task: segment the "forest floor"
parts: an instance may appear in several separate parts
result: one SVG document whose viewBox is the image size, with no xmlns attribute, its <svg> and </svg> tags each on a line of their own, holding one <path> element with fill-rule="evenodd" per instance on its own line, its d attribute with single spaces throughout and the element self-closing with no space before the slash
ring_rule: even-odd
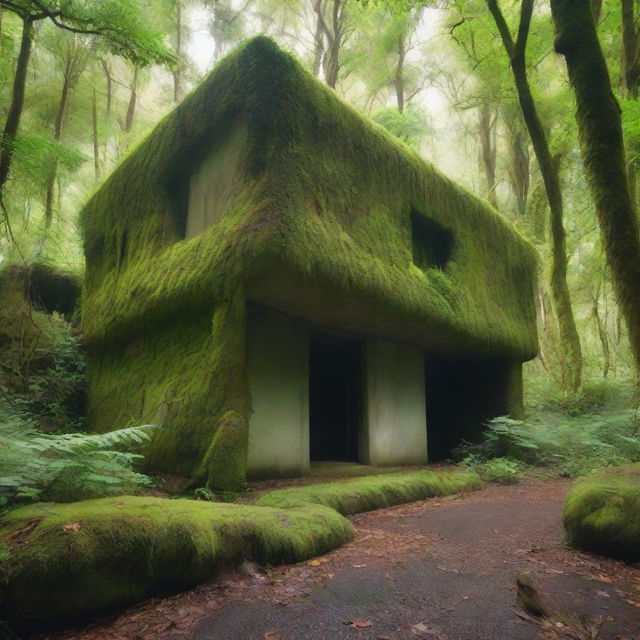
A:
<svg viewBox="0 0 640 640">
<path fill-rule="evenodd" d="M 510 487 L 491 486 L 475 493 L 427 500 L 351 516 L 358 533 L 352 542 L 317 559 L 294 565 L 263 569 L 247 565 L 241 574 L 231 575 L 170 598 L 151 600 L 89 626 L 49 637 L 56 640 L 275 640 L 347 638 L 353 640 L 531 640 L 545 638 L 556 640 L 640 640 L 640 567 L 571 550 L 564 545 L 560 513 L 570 481 L 531 479 Z M 550 612 L 546 618 L 535 618 L 516 606 L 516 576 L 523 572 L 529 575 Z"/>
</svg>

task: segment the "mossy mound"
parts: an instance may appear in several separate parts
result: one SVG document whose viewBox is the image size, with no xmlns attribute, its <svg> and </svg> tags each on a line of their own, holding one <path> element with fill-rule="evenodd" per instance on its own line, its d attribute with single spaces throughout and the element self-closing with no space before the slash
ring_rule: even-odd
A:
<svg viewBox="0 0 640 640">
<path fill-rule="evenodd" d="M 428 470 L 412 471 L 347 479 L 334 482 L 283 489 L 271 491 L 257 499 L 255 505 L 283 508 L 293 508 L 310 503 L 329 507 L 344 515 L 352 514 L 384 507 L 425 499 L 430 497 L 447 495 L 479 489 L 483 483 L 475 473 L 461 473 L 455 472 L 439 473 Z"/>
<path fill-rule="evenodd" d="M 38 504 L 16 510 L 3 519 L 0 539 L 8 548 L 8 558 L 2 561 L 3 580 L 1 617 L 17 630 L 29 632 L 53 627 L 95 616 L 153 595 L 167 594 L 187 588 L 212 577 L 221 569 L 233 567 L 246 559 L 269 564 L 298 561 L 321 554 L 342 544 L 352 536 L 352 525 L 334 510 L 312 505 L 286 510 L 230 504 L 129 496 L 64 504 Z"/>
<path fill-rule="evenodd" d="M 92 500 L 68 504 L 39 504 L 15 510 L 0 521 L 0 549 L 6 552 L 0 563 L 2 574 L 0 616 L 17 630 L 29 632 L 77 622 L 154 595 L 166 594 L 184 589 L 215 576 L 221 569 L 231 568 L 248 559 L 265 565 L 299 561 L 327 552 L 352 538 L 352 524 L 342 515 L 425 498 L 480 488 L 480 480 L 473 474 L 441 473 L 422 470 L 354 479 L 269 492 L 250 505 L 214 503 L 144 497 L 126 497 Z"/>
<path fill-rule="evenodd" d="M 566 499 L 563 520 L 569 543 L 578 548 L 604 555 L 620 558 L 629 562 L 640 562 L 640 463 L 621 467 L 607 468 L 578 481 L 570 491 Z"/>
</svg>

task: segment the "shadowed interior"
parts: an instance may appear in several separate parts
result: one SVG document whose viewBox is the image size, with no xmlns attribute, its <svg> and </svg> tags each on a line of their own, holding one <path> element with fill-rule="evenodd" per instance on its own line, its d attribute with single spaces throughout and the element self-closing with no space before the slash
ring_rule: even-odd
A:
<svg viewBox="0 0 640 640">
<path fill-rule="evenodd" d="M 362 422 L 363 352 L 362 343 L 356 339 L 327 334 L 320 332 L 312 334 L 310 341 L 309 366 L 310 392 L 309 396 L 310 410 L 310 460 L 359 461 L 359 449 L 358 445 L 359 433 Z"/>
</svg>

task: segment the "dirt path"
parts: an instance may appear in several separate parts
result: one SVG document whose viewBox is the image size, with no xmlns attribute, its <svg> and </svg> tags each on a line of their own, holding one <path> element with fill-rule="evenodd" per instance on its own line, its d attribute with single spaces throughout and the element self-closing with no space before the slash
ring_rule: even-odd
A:
<svg viewBox="0 0 640 640">
<path fill-rule="evenodd" d="M 352 517 L 358 531 L 355 541 L 321 558 L 296 565 L 278 567 L 259 574 L 247 566 L 245 574 L 206 585 L 171 598 L 151 601 L 87 628 L 56 636 L 56 640 L 234 640 L 352 639 L 373 640 L 521 640 L 553 638 L 640 640 L 640 568 L 566 549 L 563 543 L 560 516 L 568 481 L 533 481 L 513 487 L 492 487 L 477 493 L 404 505 Z M 520 571 L 530 574 L 553 614 L 542 622 L 532 618 L 515 606 L 517 575 Z"/>
</svg>

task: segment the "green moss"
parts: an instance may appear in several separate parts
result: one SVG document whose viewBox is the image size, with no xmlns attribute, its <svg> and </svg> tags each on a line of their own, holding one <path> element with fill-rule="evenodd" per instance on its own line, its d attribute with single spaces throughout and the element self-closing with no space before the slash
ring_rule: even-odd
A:
<svg viewBox="0 0 640 640">
<path fill-rule="evenodd" d="M 621 467 L 608 468 L 579 480 L 570 491 L 566 499 L 563 517 L 564 525 L 569 543 L 585 550 L 605 555 L 621 558 L 630 562 L 640 561 L 640 463 Z"/>
<path fill-rule="evenodd" d="M 247 451 L 249 433 L 247 422 L 235 412 L 230 411 L 223 416 L 218 425 L 210 447 L 204 459 L 203 464 L 205 468 L 202 474 L 207 476 L 207 485 L 220 491 L 238 491 L 246 481 Z"/>
<path fill-rule="evenodd" d="M 215 503 L 130 496 L 63 504 L 38 504 L 13 511 L 0 521 L 0 549 L 7 548 L 1 555 L 0 616 L 21 632 L 45 629 L 95 616 L 150 596 L 178 591 L 213 577 L 219 570 L 232 567 L 246 560 L 269 564 L 300 561 L 323 553 L 346 542 L 353 535 L 353 527 L 343 515 L 440 495 L 446 495 L 480 488 L 480 481 L 475 474 L 443 473 L 422 470 L 342 480 L 338 482 L 271 491 L 250 505 Z M 239 418 L 230 412 L 220 430 L 237 429 Z"/>
<path fill-rule="evenodd" d="M 40 504 L 20 509 L 3 518 L 0 539 L 9 546 L 9 558 L 0 561 L 4 576 L 1 618 L 20 631 L 33 631 L 100 614 L 152 595 L 175 592 L 211 578 L 218 571 L 247 560 L 273 564 L 299 561 L 325 552 L 345 542 L 353 535 L 350 523 L 332 509 L 310 505 L 286 511 L 261 507 L 142 497 L 123 497 L 66 504 Z"/>
<path fill-rule="evenodd" d="M 256 500 L 255 505 L 283 508 L 292 508 L 307 504 L 314 504 L 326 506 L 346 515 L 433 497 L 453 494 L 480 488 L 481 482 L 477 474 L 456 472 L 438 473 L 428 470 L 409 471 L 348 479 L 333 482 L 271 491 Z"/>
<path fill-rule="evenodd" d="M 244 367 L 245 299 L 249 299 L 341 331 L 372 334 L 451 354 L 489 354 L 517 362 L 533 357 L 537 347 L 534 300 L 536 262 L 532 248 L 492 208 L 443 176 L 385 131 L 352 109 L 267 38 L 257 37 L 223 61 L 182 104 L 169 114 L 123 162 L 89 201 L 82 214 L 87 271 L 83 303 L 83 326 L 88 345 L 90 372 L 90 423 L 97 431 L 152 420 L 159 407 L 165 407 L 167 428 L 155 439 L 147 454 L 153 467 L 186 475 L 200 472 L 220 418 L 231 409 L 248 421 L 249 392 Z M 238 159 L 237 179 L 231 181 L 227 212 L 199 236 L 184 239 L 188 182 L 205 157 L 237 139 L 247 139 Z M 451 261 L 442 269 L 418 269 L 412 263 L 411 212 L 427 217 L 453 234 Z M 123 350 L 113 348 L 125 342 L 130 345 Z"/>
</svg>

